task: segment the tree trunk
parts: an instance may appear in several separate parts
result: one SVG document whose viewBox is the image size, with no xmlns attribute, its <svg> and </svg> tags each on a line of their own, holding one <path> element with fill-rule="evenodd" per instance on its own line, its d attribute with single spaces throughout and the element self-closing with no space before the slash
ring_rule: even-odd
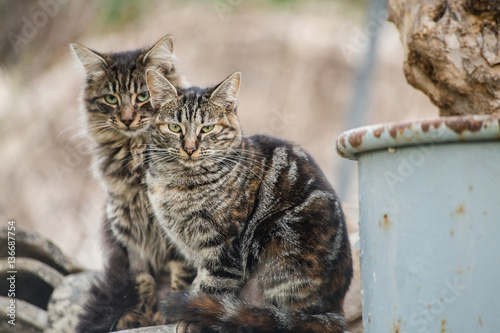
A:
<svg viewBox="0 0 500 333">
<path fill-rule="evenodd" d="M 500 113 L 500 51 L 499 35 L 500 13 L 500 0 L 388 0 L 389 20 L 395 24 L 400 32 L 405 53 L 404 72 L 409 83 L 422 91 L 439 107 L 441 116 Z"/>
</svg>

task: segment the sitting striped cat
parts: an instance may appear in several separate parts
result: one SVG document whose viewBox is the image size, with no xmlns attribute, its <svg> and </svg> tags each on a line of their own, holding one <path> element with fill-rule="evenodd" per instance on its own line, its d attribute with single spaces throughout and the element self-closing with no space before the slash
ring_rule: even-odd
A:
<svg viewBox="0 0 500 333">
<path fill-rule="evenodd" d="M 220 332 L 305 332 L 343 332 L 346 324 L 343 314 L 343 301 L 352 277 L 352 263 L 347 230 L 340 202 L 325 177 L 309 155 L 296 145 L 276 138 L 259 135 L 243 137 L 236 113 L 237 96 L 240 84 L 240 73 L 236 72 L 217 86 L 205 89 L 193 87 L 187 89 L 176 87 L 161 74 L 153 70 L 147 70 L 147 81 L 156 114 L 151 123 L 147 178 L 148 194 L 154 211 L 165 234 L 189 263 L 196 267 L 197 275 L 189 291 L 180 292 L 164 300 L 164 314 L 168 322 L 177 323 L 177 332 L 215 331 Z"/>
<path fill-rule="evenodd" d="M 148 141 L 147 129 L 153 112 L 145 79 L 146 68 L 154 68 L 178 85 L 186 84 L 175 69 L 172 37 L 167 35 L 150 48 L 126 52 L 105 54 L 96 52 L 77 44 L 72 44 L 71 48 L 86 70 L 86 81 L 82 95 L 83 112 L 87 135 L 92 143 L 93 149 L 94 170 L 107 193 L 106 215 L 103 234 L 106 248 L 105 269 L 104 278 L 92 285 L 89 299 L 87 300 L 77 328 L 78 332 L 102 332 L 163 323 L 162 315 L 157 315 L 156 284 L 151 275 L 158 281 L 165 276 L 170 279 L 170 289 L 176 291 L 188 287 L 194 277 L 194 272 L 165 240 L 155 221 L 145 189 L 145 151 Z"/>
</svg>

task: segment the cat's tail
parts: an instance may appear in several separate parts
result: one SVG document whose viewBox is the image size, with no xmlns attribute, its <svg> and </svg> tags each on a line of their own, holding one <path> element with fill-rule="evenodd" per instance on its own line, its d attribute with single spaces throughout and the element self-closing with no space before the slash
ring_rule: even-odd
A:
<svg viewBox="0 0 500 333">
<path fill-rule="evenodd" d="M 188 292 L 182 292 L 171 296 L 163 303 L 165 316 L 168 322 L 187 322 L 199 324 L 203 327 L 226 333 L 251 333 L 290 332 L 299 333 L 303 332 L 314 333 L 343 333 L 346 326 L 346 320 L 341 314 L 333 313 L 310 314 L 303 312 L 277 308 L 272 306 L 257 307 L 244 302 L 234 297 L 210 295 L 193 295 Z"/>
<path fill-rule="evenodd" d="M 102 276 L 98 277 L 90 286 L 88 293 L 81 296 L 86 298 L 83 302 L 81 311 L 78 316 L 78 323 L 75 329 L 76 333 L 97 333 L 110 332 L 114 327 L 119 318 L 136 304 L 138 303 L 138 297 L 133 278 L 124 270 L 119 272 L 123 274 L 112 272 L 107 272 Z"/>
</svg>

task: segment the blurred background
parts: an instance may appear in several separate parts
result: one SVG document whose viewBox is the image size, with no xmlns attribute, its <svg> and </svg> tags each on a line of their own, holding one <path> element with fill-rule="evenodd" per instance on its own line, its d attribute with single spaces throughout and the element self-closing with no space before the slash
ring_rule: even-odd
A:
<svg viewBox="0 0 500 333">
<path fill-rule="evenodd" d="M 120 51 L 150 46 L 165 34 L 173 34 L 175 41 L 175 53 L 179 59 L 178 68 L 192 84 L 201 86 L 217 83 L 236 70 L 241 70 L 243 77 L 239 98 L 239 117 L 245 134 L 264 133 L 298 142 L 312 154 L 341 197 L 352 233 L 357 231 L 357 190 L 355 162 L 344 160 L 336 154 L 334 143 L 339 134 L 354 127 L 371 124 L 412 120 L 437 116 L 438 111 L 425 96 L 408 85 L 402 71 L 403 51 L 396 28 L 388 22 L 384 0 L 206 0 L 141 1 L 137 0 L 78 1 L 60 0 L 1 0 L 0 8 L 0 227 L 6 227 L 8 219 L 16 219 L 18 228 L 34 230 L 52 241 L 87 268 L 100 269 L 102 264 L 99 235 L 103 216 L 104 192 L 90 172 L 90 158 L 79 118 L 78 98 L 84 79 L 83 70 L 70 53 L 68 43 L 77 42 L 99 51 Z"/>
</svg>

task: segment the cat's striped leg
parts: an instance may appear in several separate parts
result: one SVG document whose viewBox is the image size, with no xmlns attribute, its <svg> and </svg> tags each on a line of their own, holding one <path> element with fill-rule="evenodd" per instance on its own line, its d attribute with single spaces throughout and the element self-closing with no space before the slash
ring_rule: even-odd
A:
<svg viewBox="0 0 500 333">
<path fill-rule="evenodd" d="M 203 266 L 198 269 L 198 273 L 189 291 L 187 292 L 179 293 L 166 301 L 167 307 L 170 300 L 182 298 L 185 301 L 197 295 L 227 295 L 234 296 L 240 291 L 243 281 L 243 271 L 239 254 L 234 248 L 228 249 L 222 247 L 218 249 L 216 247 L 209 249 L 205 249 L 204 254 L 211 258 L 211 260 L 206 260 Z M 197 333 L 212 332 L 209 328 L 203 328 L 199 323 L 187 321 L 183 318 L 176 316 L 178 315 L 182 316 L 182 310 L 180 313 L 176 311 L 171 313 L 167 311 L 165 315 L 170 323 L 176 323 L 176 333 Z M 199 304 L 202 308 L 205 304 Z"/>
<path fill-rule="evenodd" d="M 206 246 L 201 253 L 204 257 L 202 264 L 198 269 L 198 274 L 193 283 L 191 291 L 195 293 L 218 294 L 236 294 L 241 288 L 243 275 L 244 275 L 241 256 L 239 249 L 230 242 L 226 242 L 232 245 Z"/>
<path fill-rule="evenodd" d="M 306 223 L 300 225 L 301 221 L 310 221 L 314 218 L 306 209 L 300 214 L 296 214 L 296 228 L 283 228 L 286 215 L 276 220 L 276 228 L 272 233 L 273 237 L 264 244 L 261 254 L 261 265 L 257 270 L 256 277 L 262 288 L 262 301 L 264 305 L 276 307 L 277 313 L 276 317 L 280 328 L 286 328 L 291 332 L 299 332 L 336 333 L 343 332 L 346 325 L 342 308 L 343 299 L 350 282 L 350 275 L 351 259 L 348 244 L 342 247 L 347 241 L 345 228 L 339 223 L 339 228 L 333 228 L 316 232 L 310 224 Z M 305 239 L 308 234 L 316 233 L 313 241 L 297 243 L 297 239 Z M 344 275 L 334 275 L 338 271 L 350 272 Z"/>
<path fill-rule="evenodd" d="M 170 288 L 172 292 L 176 292 L 188 289 L 191 285 L 197 274 L 195 269 L 193 268 L 185 262 L 180 260 L 171 260 L 168 265 L 170 270 L 171 278 Z"/>
<path fill-rule="evenodd" d="M 135 279 L 134 288 L 138 296 L 137 304 L 132 310 L 126 313 L 117 321 L 115 329 L 120 330 L 143 327 L 161 325 L 165 323 L 165 319 L 159 311 L 156 287 L 153 277 L 148 274 L 141 274 Z"/>
</svg>

